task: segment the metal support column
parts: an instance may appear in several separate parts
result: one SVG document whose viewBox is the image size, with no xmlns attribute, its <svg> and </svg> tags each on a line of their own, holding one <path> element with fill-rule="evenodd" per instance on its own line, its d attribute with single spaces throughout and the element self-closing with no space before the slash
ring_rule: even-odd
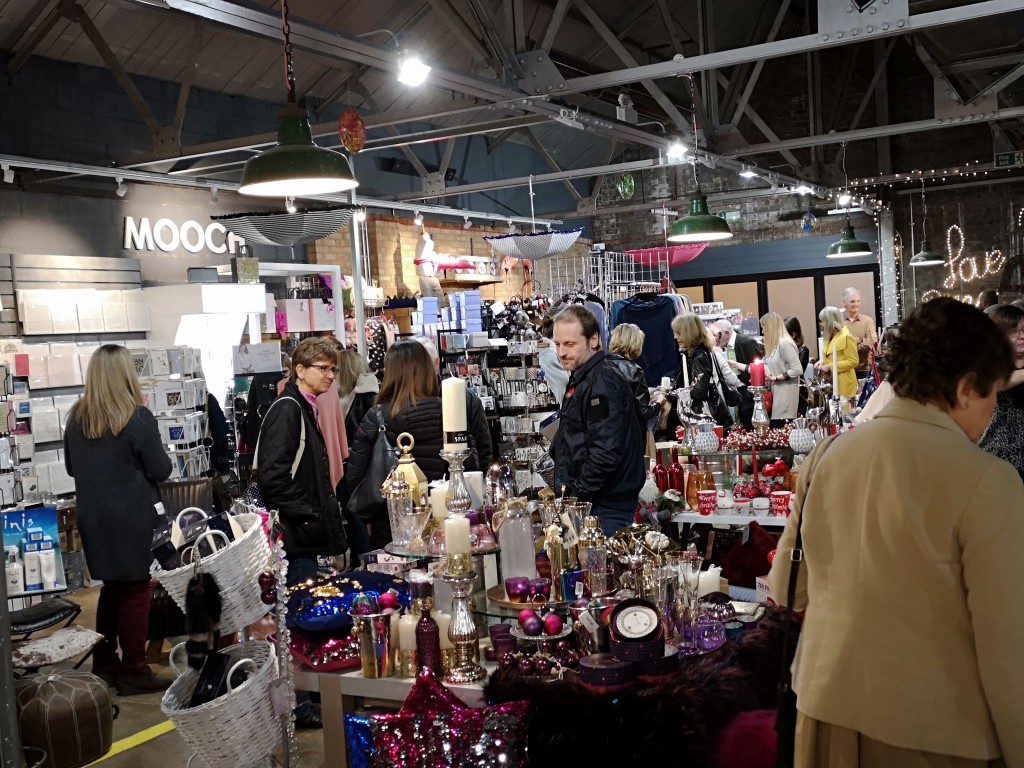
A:
<svg viewBox="0 0 1024 768">
<path fill-rule="evenodd" d="M 356 343 L 359 354 L 365 359 L 366 355 L 365 316 L 362 287 L 362 270 L 361 241 L 359 233 L 360 223 L 353 218 L 349 230 L 351 239 L 352 259 L 353 299 L 356 324 Z M 355 189 L 349 191 L 349 202 L 353 205 L 357 204 Z"/>
<path fill-rule="evenodd" d="M 896 235 L 894 230 L 892 208 L 886 208 L 879 213 L 878 234 L 880 274 L 881 312 L 882 325 L 887 327 L 899 322 L 898 281 L 895 241 Z"/>
<path fill-rule="evenodd" d="M 0 768 L 22 768 L 23 758 L 14 689 L 12 658 L 12 644 L 10 630 L 11 625 L 6 583 L 6 579 L 0 579 Z"/>
</svg>

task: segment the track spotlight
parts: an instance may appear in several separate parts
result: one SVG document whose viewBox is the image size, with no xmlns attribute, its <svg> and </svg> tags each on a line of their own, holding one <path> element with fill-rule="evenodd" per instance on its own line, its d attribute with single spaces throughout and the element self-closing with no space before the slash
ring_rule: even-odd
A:
<svg viewBox="0 0 1024 768">
<path fill-rule="evenodd" d="M 285 197 L 285 206 L 288 213 L 292 214 L 296 213 L 297 209 L 295 202 L 293 197 Z"/>
<path fill-rule="evenodd" d="M 423 218 L 419 211 L 415 211 L 414 224 L 417 226 L 423 226 Z"/>
<path fill-rule="evenodd" d="M 3 172 L 3 182 L 9 184 L 13 184 L 15 179 L 15 174 L 13 170 L 8 163 L 4 163 L 0 166 Z"/>
<path fill-rule="evenodd" d="M 355 216 L 355 220 L 360 223 L 366 220 L 366 210 L 361 208 L 356 211 Z"/>
<path fill-rule="evenodd" d="M 116 195 L 123 198 L 126 194 L 128 190 L 128 188 L 124 181 L 122 177 L 116 177 L 117 185 L 115 192 Z"/>
<path fill-rule="evenodd" d="M 470 216 L 465 216 L 464 219 L 464 224 L 463 228 L 464 230 L 468 230 L 472 227 L 472 223 L 469 217 Z"/>
</svg>

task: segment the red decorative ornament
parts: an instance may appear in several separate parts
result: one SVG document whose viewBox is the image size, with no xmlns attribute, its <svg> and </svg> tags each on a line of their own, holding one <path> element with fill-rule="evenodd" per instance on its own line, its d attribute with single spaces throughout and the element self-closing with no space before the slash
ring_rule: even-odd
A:
<svg viewBox="0 0 1024 768">
<path fill-rule="evenodd" d="M 262 591 L 263 590 L 268 590 L 273 588 L 275 584 L 275 578 L 273 573 L 268 571 L 261 573 L 258 577 L 258 583 Z"/>
<path fill-rule="evenodd" d="M 338 124 L 338 131 L 341 144 L 349 153 L 354 154 L 364 149 L 366 138 L 366 126 L 358 111 L 350 107 L 340 114 Z"/>
</svg>

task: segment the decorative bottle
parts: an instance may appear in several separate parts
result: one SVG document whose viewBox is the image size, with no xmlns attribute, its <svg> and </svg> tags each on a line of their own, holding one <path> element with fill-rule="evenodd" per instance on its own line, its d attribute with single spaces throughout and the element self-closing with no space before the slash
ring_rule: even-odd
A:
<svg viewBox="0 0 1024 768">
<path fill-rule="evenodd" d="M 586 595 L 596 597 L 604 595 L 608 591 L 607 584 L 607 556 L 605 535 L 600 527 L 598 518 L 594 516 L 587 516 L 584 521 L 584 526 L 579 538 L 579 547 L 581 564 L 586 572 L 585 579 Z"/>
<path fill-rule="evenodd" d="M 674 447 L 671 450 L 671 456 L 672 460 L 668 469 L 669 479 L 669 487 L 681 494 L 685 494 L 685 471 L 679 462 L 678 449 Z"/>
<path fill-rule="evenodd" d="M 412 512 L 413 506 L 413 498 L 412 489 L 403 472 L 393 469 L 384 485 L 389 522 L 391 530 L 393 544 L 397 547 L 404 548 L 408 546 L 411 535 L 405 521 Z"/>
<path fill-rule="evenodd" d="M 494 536 L 484 514 L 485 513 L 471 511 L 466 515 L 470 523 L 470 530 L 471 550 L 474 552 L 488 552 L 494 550 L 496 545 Z"/>
<path fill-rule="evenodd" d="M 416 627 L 416 641 L 417 659 L 419 667 L 429 667 L 439 681 L 443 678 L 443 669 L 439 627 L 436 621 L 431 617 L 430 608 L 425 606 Z"/>
<path fill-rule="evenodd" d="M 660 450 L 656 450 L 656 463 L 653 470 L 655 481 L 659 492 L 663 493 L 671 487 L 668 471 L 662 462 L 661 454 Z"/>
<path fill-rule="evenodd" d="M 498 537 L 500 548 L 501 570 L 503 577 L 523 576 L 532 579 L 537 578 L 535 557 L 536 553 L 532 517 L 521 500 L 517 499 L 509 503 L 504 520 L 499 528 Z"/>
</svg>

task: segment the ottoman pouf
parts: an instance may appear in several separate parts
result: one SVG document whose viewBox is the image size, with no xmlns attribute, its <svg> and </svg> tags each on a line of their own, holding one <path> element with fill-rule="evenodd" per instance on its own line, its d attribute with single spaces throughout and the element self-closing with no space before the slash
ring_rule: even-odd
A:
<svg viewBox="0 0 1024 768">
<path fill-rule="evenodd" d="M 22 744 L 44 750 L 48 756 L 47 768 L 78 768 L 108 753 L 112 745 L 113 707 L 110 690 L 100 678 L 84 671 L 65 671 L 16 680 L 15 687 Z"/>
</svg>

